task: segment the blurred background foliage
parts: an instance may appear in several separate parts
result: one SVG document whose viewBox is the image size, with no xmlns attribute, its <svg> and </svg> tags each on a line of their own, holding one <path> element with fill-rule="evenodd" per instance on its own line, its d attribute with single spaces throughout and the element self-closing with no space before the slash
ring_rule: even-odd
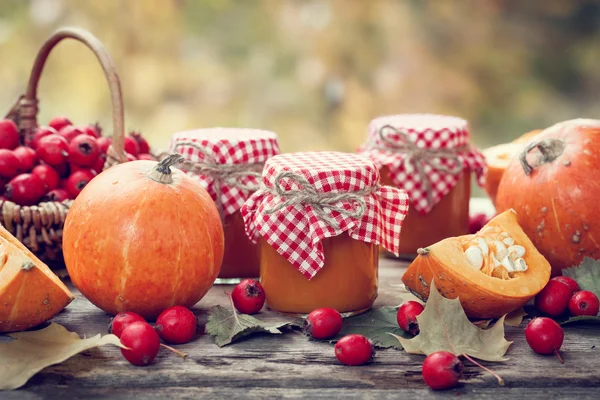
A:
<svg viewBox="0 0 600 400">
<path fill-rule="evenodd" d="M 600 101 L 600 1 L 554 0 L 108 0 L 0 0 L 0 111 L 4 114 L 25 88 L 32 62 L 43 41 L 59 26 L 78 26 L 90 30 L 104 43 L 116 63 L 124 90 L 127 128 L 141 130 L 156 148 L 166 148 L 170 134 L 183 129 L 216 126 L 237 126 L 269 129 L 279 133 L 283 151 L 330 149 L 352 151 L 364 140 L 369 120 L 379 115 L 414 112 L 444 113 L 469 119 L 474 143 L 481 147 L 507 141 L 529 130 L 577 117 L 599 117 Z M 40 123 L 46 123 L 52 116 L 65 114 L 78 124 L 99 120 L 110 134 L 110 107 L 107 86 L 94 56 L 83 46 L 72 41 L 62 43 L 51 55 L 40 84 Z"/>
</svg>

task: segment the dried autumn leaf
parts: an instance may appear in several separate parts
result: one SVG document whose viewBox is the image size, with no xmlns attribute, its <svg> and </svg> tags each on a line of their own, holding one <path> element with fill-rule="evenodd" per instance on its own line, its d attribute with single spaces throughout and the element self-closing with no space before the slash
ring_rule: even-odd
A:
<svg viewBox="0 0 600 400">
<path fill-rule="evenodd" d="M 19 388 L 38 372 L 48 366 L 60 363 L 77 354 L 92 348 L 108 344 L 122 347 L 119 338 L 111 334 L 103 336 L 99 334 L 91 338 L 81 339 L 77 333 L 68 331 L 64 326 L 52 322 L 48 327 L 35 331 L 12 333 L 8 335 L 15 339 L 7 343 L 0 343 L 0 390 L 9 390 Z"/>
<path fill-rule="evenodd" d="M 520 326 L 522 322 L 524 317 L 528 315 L 528 313 L 523 309 L 525 308 L 521 308 L 517 310 L 510 313 L 505 316 L 504 323 L 505 325 L 514 327 L 518 327 Z"/>
<path fill-rule="evenodd" d="M 600 260 L 595 260 L 586 256 L 580 265 L 565 269 L 562 270 L 562 274 L 575 280 L 579 285 L 582 290 L 590 291 L 596 294 L 596 296 L 600 297 Z"/>
<path fill-rule="evenodd" d="M 281 334 L 281 328 L 296 326 L 299 325 L 291 320 L 262 321 L 252 316 L 238 313 L 218 305 L 210 309 L 207 322 L 205 328 L 206 333 L 215 337 L 216 344 L 220 347 L 233 343 L 253 334 L 258 333 Z"/>
<path fill-rule="evenodd" d="M 470 322 L 461 306 L 458 298 L 452 300 L 444 298 L 438 291 L 432 280 L 430 295 L 423 312 L 417 317 L 420 333 L 411 340 L 396 336 L 406 351 L 413 354 L 423 354 L 428 355 L 437 351 L 448 351 L 458 355 L 466 355 L 488 361 L 505 361 L 504 355 L 511 343 L 504 338 L 504 316 L 491 328 L 486 330 L 478 328 Z"/>
</svg>

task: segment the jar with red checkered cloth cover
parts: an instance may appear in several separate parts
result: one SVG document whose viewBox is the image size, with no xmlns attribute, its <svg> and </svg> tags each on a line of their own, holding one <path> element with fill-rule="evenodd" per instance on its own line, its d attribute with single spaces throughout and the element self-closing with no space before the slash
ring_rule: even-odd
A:
<svg viewBox="0 0 600 400">
<path fill-rule="evenodd" d="M 405 192 L 399 189 L 380 185 L 378 168 L 368 159 L 359 155 L 333 152 L 310 152 L 278 155 L 268 160 L 262 174 L 261 189 L 253 194 L 242 208 L 247 233 L 251 240 L 259 243 L 261 251 L 261 282 L 265 290 L 267 305 L 272 309 L 282 312 L 304 314 L 321 307 L 330 307 L 344 313 L 360 312 L 371 307 L 377 295 L 378 244 L 394 253 L 398 252 L 402 222 L 408 210 L 408 198 Z"/>
<path fill-rule="evenodd" d="M 277 135 L 272 132 L 260 130 L 236 128 L 212 128 L 179 132 L 173 135 L 170 145 L 170 151 L 180 153 L 186 160 L 180 168 L 197 178 L 207 190 L 217 205 L 222 219 L 225 238 L 225 251 L 220 273 L 216 283 L 236 283 L 245 278 L 256 278 L 259 274 L 259 250 L 257 245 L 252 243 L 245 234 L 244 224 L 240 209 L 249 196 L 259 188 L 261 174 L 265 161 L 279 153 Z"/>
<path fill-rule="evenodd" d="M 479 186 L 484 184 L 486 164 L 483 154 L 469 143 L 469 131 L 467 121 L 458 117 L 424 114 L 408 114 L 375 118 L 369 123 L 368 138 L 358 152 L 370 158 L 380 169 L 383 183 L 402 188 L 408 193 L 411 206 L 404 225 L 405 231 L 411 234 L 404 237 L 400 247 L 400 253 L 409 256 L 415 254 L 418 248 L 425 247 L 448 237 L 463 235 L 468 233 L 469 202 L 471 190 L 471 174 L 475 172 Z"/>
</svg>

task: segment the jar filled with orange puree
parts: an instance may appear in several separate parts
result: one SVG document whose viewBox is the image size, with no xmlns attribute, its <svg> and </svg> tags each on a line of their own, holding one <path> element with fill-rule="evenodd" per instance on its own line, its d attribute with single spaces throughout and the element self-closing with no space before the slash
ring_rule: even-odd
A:
<svg viewBox="0 0 600 400">
<path fill-rule="evenodd" d="M 399 251 L 403 258 L 413 258 L 417 250 L 449 237 L 468 234 L 469 204 L 471 192 L 471 174 L 475 173 L 479 184 L 483 186 L 486 166 L 483 154 L 470 144 L 468 124 L 464 119 L 448 116 L 425 114 L 405 114 L 380 117 L 373 120 L 369 124 L 367 141 L 360 149 L 359 153 L 371 159 L 380 170 L 382 183 L 403 189 L 408 193 L 410 201 L 410 209 L 403 225 L 404 233 Z"/>
<path fill-rule="evenodd" d="M 225 249 L 223 261 L 216 283 L 227 284 L 237 283 L 246 278 L 258 278 L 260 266 L 260 248 L 250 241 L 245 233 L 244 223 L 240 209 L 249 196 L 258 189 L 264 163 L 271 157 L 279 153 L 277 135 L 270 131 L 236 128 L 210 128 L 179 132 L 173 135 L 170 145 L 170 151 L 180 153 L 186 160 L 180 166 L 189 174 L 197 178 L 207 190 L 215 202 L 220 213 L 224 229 Z"/>
<path fill-rule="evenodd" d="M 380 185 L 378 168 L 368 159 L 359 155 L 333 152 L 308 152 L 278 155 L 268 160 L 262 173 L 261 188 L 250 197 L 242 209 L 247 235 L 260 247 L 260 279 L 265 291 L 267 307 L 275 311 L 302 315 L 323 307 L 333 308 L 346 315 L 358 313 L 370 308 L 377 297 L 378 283 L 378 245 L 397 254 L 402 222 L 408 210 L 408 197 L 402 190 Z"/>
</svg>

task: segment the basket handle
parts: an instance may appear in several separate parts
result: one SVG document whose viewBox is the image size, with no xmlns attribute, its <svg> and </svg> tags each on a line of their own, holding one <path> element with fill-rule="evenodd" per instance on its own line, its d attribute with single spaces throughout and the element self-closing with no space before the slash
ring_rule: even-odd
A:
<svg viewBox="0 0 600 400">
<path fill-rule="evenodd" d="M 35 60 L 25 94 L 19 101 L 18 121 L 20 129 L 24 131 L 26 135 L 32 135 L 34 130 L 37 126 L 37 114 L 38 110 L 37 89 L 40 78 L 47 59 L 52 49 L 60 42 L 65 39 L 74 39 L 84 44 L 95 54 L 101 65 L 107 79 L 110 93 L 112 108 L 113 130 L 112 145 L 108 153 L 113 162 L 126 162 L 127 158 L 124 151 L 124 139 L 125 135 L 123 98 L 120 81 L 114 63 L 103 44 L 92 34 L 85 30 L 77 28 L 61 28 L 53 33 L 40 49 Z"/>
</svg>

